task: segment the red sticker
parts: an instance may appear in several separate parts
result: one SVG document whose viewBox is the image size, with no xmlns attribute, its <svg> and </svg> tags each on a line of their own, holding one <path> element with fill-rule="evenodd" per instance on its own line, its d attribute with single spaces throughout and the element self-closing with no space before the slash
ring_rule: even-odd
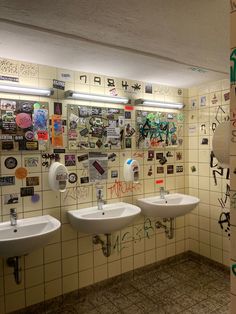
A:
<svg viewBox="0 0 236 314">
<path fill-rule="evenodd" d="M 155 184 L 156 183 L 157 184 L 161 184 L 165 181 L 163 180 L 156 180 Z"/>
<path fill-rule="evenodd" d="M 48 132 L 46 131 L 37 131 L 38 140 L 46 140 L 44 141 L 48 140 Z"/>
<path fill-rule="evenodd" d="M 125 110 L 130 111 L 134 110 L 134 108 L 135 107 L 126 105 L 125 108 Z"/>
<path fill-rule="evenodd" d="M 21 113 L 17 114 L 16 118 L 16 122 L 17 126 L 18 126 L 23 129 L 24 129 L 28 128 L 32 126 L 32 122 L 31 115 L 30 115 L 26 113 Z"/>
</svg>

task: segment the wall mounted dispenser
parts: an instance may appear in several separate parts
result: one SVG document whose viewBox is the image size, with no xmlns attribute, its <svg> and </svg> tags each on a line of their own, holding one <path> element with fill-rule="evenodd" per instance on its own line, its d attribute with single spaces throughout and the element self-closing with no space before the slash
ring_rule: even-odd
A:
<svg viewBox="0 0 236 314">
<path fill-rule="evenodd" d="M 127 159 L 124 164 L 124 180 L 127 181 L 131 181 L 137 183 L 138 183 L 139 179 L 140 166 L 137 160 L 131 159 Z"/>
<path fill-rule="evenodd" d="M 68 182 L 68 171 L 66 167 L 62 164 L 58 162 L 53 162 L 49 169 L 49 185 L 52 190 L 56 191 L 65 192 Z"/>
<path fill-rule="evenodd" d="M 218 166 L 224 168 L 229 168 L 230 160 L 230 121 L 226 121 L 217 126 L 213 135 L 212 142 L 212 148 L 214 155 L 218 161 Z"/>
</svg>

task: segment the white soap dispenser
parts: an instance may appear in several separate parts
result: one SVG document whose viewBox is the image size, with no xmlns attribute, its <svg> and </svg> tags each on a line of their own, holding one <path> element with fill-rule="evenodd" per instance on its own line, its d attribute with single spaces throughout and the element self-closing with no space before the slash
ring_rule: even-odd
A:
<svg viewBox="0 0 236 314">
<path fill-rule="evenodd" d="M 131 181 L 137 183 L 138 183 L 139 179 L 140 166 L 138 161 L 133 159 L 127 159 L 124 164 L 124 180 L 127 181 Z"/>
<path fill-rule="evenodd" d="M 58 162 L 53 162 L 49 169 L 49 185 L 52 190 L 56 191 L 65 192 L 68 182 L 68 171 L 66 167 L 62 164 Z"/>
</svg>

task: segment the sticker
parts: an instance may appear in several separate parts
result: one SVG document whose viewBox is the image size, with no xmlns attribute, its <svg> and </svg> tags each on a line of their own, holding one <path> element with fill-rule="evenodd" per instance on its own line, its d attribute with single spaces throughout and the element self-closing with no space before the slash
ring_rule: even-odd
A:
<svg viewBox="0 0 236 314">
<path fill-rule="evenodd" d="M 207 101 L 206 96 L 201 96 L 200 99 L 200 106 L 206 106 L 206 99 Z"/>
<path fill-rule="evenodd" d="M 41 107 L 39 103 L 35 102 L 37 103 L 34 103 L 34 107 L 33 105 L 34 109 L 40 109 L 40 107 Z"/>
<path fill-rule="evenodd" d="M 208 138 L 202 138 L 201 144 L 204 145 L 208 145 Z"/>
<path fill-rule="evenodd" d="M 148 159 L 146 160 L 151 161 L 152 161 L 154 157 L 154 151 L 148 151 Z"/>
<path fill-rule="evenodd" d="M 38 141 L 19 141 L 19 150 L 38 150 Z"/>
<path fill-rule="evenodd" d="M 124 125 L 124 121 L 125 123 L 124 117 L 119 117 L 118 119 L 118 123 L 119 127 L 123 127 Z"/>
<path fill-rule="evenodd" d="M 145 93 L 147 93 L 152 94 L 152 84 L 145 84 Z"/>
<path fill-rule="evenodd" d="M 5 140 L 12 140 L 13 138 L 13 136 L 11 135 L 0 135 L 0 139 Z"/>
<path fill-rule="evenodd" d="M 163 156 L 160 160 L 159 158 L 159 163 L 162 165 L 164 165 L 167 161 L 166 157 Z"/>
<path fill-rule="evenodd" d="M 53 80 L 53 88 L 61 90 L 65 90 L 65 82 L 63 81 L 58 80 L 54 79 Z"/>
<path fill-rule="evenodd" d="M 2 115 L 2 132 L 5 133 L 16 133 L 16 120 L 15 122 L 16 117 L 13 111 L 5 111 L 7 112 Z"/>
<path fill-rule="evenodd" d="M 57 115 L 62 115 L 62 103 L 56 102 L 54 102 L 54 114 Z"/>
<path fill-rule="evenodd" d="M 147 176 L 148 174 L 148 176 L 152 176 L 153 173 L 152 166 L 150 166 L 148 172 Z"/>
<path fill-rule="evenodd" d="M 118 171 L 116 170 L 112 170 L 111 173 L 111 178 L 118 178 Z"/>
<path fill-rule="evenodd" d="M 1 99 L 0 105 L 0 109 L 3 110 L 7 110 L 5 111 L 9 110 L 14 111 L 16 110 L 16 101 L 10 100 Z"/>
<path fill-rule="evenodd" d="M 131 138 L 125 138 L 125 148 L 129 149 L 132 148 L 132 142 Z"/>
<path fill-rule="evenodd" d="M 120 128 L 118 127 L 107 127 L 106 129 L 107 133 L 107 137 L 110 138 L 119 138 L 120 136 Z"/>
<path fill-rule="evenodd" d="M 6 205 L 11 204 L 15 204 L 19 203 L 19 198 L 18 194 L 6 194 L 8 195 L 4 195 L 4 204 Z"/>
<path fill-rule="evenodd" d="M 76 156 L 74 155 L 66 155 L 64 156 L 65 160 L 65 164 L 66 168 L 68 166 L 76 166 Z"/>
<path fill-rule="evenodd" d="M 15 185 L 15 176 L 3 176 L 5 177 L 0 177 L 0 186 L 2 186 Z"/>
<path fill-rule="evenodd" d="M 77 174 L 75 173 L 70 173 L 68 177 L 68 181 L 71 183 L 73 183 L 77 182 L 78 178 Z"/>
<path fill-rule="evenodd" d="M 114 153 L 110 153 L 112 154 L 108 155 L 108 160 L 112 161 L 112 162 L 116 160 L 117 155 Z"/>
<path fill-rule="evenodd" d="M 85 154 L 81 155 L 77 157 L 79 163 L 80 162 L 88 160 L 88 154 Z"/>
<path fill-rule="evenodd" d="M 33 109 L 34 107 L 32 102 L 22 101 L 24 102 L 20 102 L 17 107 L 17 111 L 20 112 L 32 113 L 33 111 Z"/>
<path fill-rule="evenodd" d="M 34 109 L 34 128 L 36 131 L 41 130 L 46 130 L 47 128 L 48 111 L 49 110 L 43 109 Z"/>
<path fill-rule="evenodd" d="M 101 176 L 105 171 L 101 165 L 95 160 L 92 164 L 100 174 Z"/>
<path fill-rule="evenodd" d="M 176 160 L 182 160 L 182 152 L 176 152 Z"/>
<path fill-rule="evenodd" d="M 34 187 L 23 187 L 20 189 L 20 193 L 21 197 L 31 196 L 34 195 Z"/>
<path fill-rule="evenodd" d="M 24 160 L 24 166 L 27 167 L 37 167 L 39 163 L 39 158 L 37 157 L 25 157 Z"/>
<path fill-rule="evenodd" d="M 125 119 L 131 119 L 131 112 L 129 111 L 125 111 Z"/>
<path fill-rule="evenodd" d="M 107 180 L 108 168 L 107 170 L 108 165 L 108 161 L 107 154 L 97 153 L 93 152 L 95 153 L 89 153 L 89 173 L 90 181 L 93 182 L 97 180 Z"/>
<path fill-rule="evenodd" d="M 2 144 L 2 150 L 10 150 L 14 148 L 14 144 L 13 141 L 3 141 Z"/>
<path fill-rule="evenodd" d="M 164 153 L 156 153 L 156 160 L 162 159 L 164 155 L 162 154 Z"/>
<path fill-rule="evenodd" d="M 48 131 L 44 130 L 39 130 L 41 131 L 37 131 L 37 137 L 40 142 L 40 140 L 44 141 L 48 140 L 49 136 L 48 135 Z"/>
<path fill-rule="evenodd" d="M 173 157 L 173 153 L 169 151 L 166 153 L 166 157 Z"/>
<path fill-rule="evenodd" d="M 33 131 L 27 131 L 25 134 L 25 139 L 29 141 L 32 141 L 34 139 L 34 135 Z"/>
<path fill-rule="evenodd" d="M 161 167 L 157 166 L 157 174 L 163 174 L 164 172 L 164 167 Z"/>
<path fill-rule="evenodd" d="M 24 140 L 24 136 L 22 135 L 18 135 L 14 136 L 14 141 L 16 142 L 23 141 Z"/>
<path fill-rule="evenodd" d="M 15 174 L 16 178 L 18 179 L 22 179 L 26 178 L 28 173 L 26 168 L 22 167 L 20 167 L 16 169 Z"/>
<path fill-rule="evenodd" d="M 183 172 L 183 166 L 176 166 L 176 172 L 178 173 Z"/>
<path fill-rule="evenodd" d="M 53 151 L 55 154 L 64 153 L 65 153 L 65 149 L 54 149 Z"/>
<path fill-rule="evenodd" d="M 68 132 L 68 138 L 71 139 L 76 139 L 78 136 L 77 131 L 73 129 L 70 129 Z"/>
<path fill-rule="evenodd" d="M 17 165 L 18 164 L 16 158 L 12 157 L 7 157 L 9 158 L 6 158 L 4 163 L 6 168 L 9 169 L 14 169 Z"/>
<path fill-rule="evenodd" d="M 82 184 L 89 183 L 89 177 L 81 177 L 80 180 L 81 185 Z"/>
<path fill-rule="evenodd" d="M 191 166 L 191 168 L 190 168 L 192 172 L 196 172 L 197 170 L 195 166 Z"/>
<path fill-rule="evenodd" d="M 30 115 L 26 113 L 20 113 L 16 115 L 16 122 L 17 126 L 21 128 L 22 129 L 26 129 L 32 126 L 32 122 L 31 115 Z"/>
<path fill-rule="evenodd" d="M 35 194 L 31 196 L 31 199 L 32 203 L 37 203 L 40 199 L 40 195 L 39 194 Z"/>
<path fill-rule="evenodd" d="M 0 80 L 5 81 L 15 82 L 19 82 L 19 78 L 18 77 L 14 77 L 10 76 L 0 75 Z"/>
<path fill-rule="evenodd" d="M 164 180 L 156 180 L 155 183 L 158 184 L 163 184 L 164 182 Z"/>
<path fill-rule="evenodd" d="M 39 177 L 26 177 L 26 186 L 35 186 L 39 185 Z"/>
<path fill-rule="evenodd" d="M 172 165 L 167 165 L 167 174 L 173 174 L 174 172 L 174 166 Z"/>
<path fill-rule="evenodd" d="M 52 146 L 57 147 L 62 147 L 63 145 L 63 129 L 62 120 L 60 115 L 52 115 L 51 122 L 52 120 Z"/>
</svg>

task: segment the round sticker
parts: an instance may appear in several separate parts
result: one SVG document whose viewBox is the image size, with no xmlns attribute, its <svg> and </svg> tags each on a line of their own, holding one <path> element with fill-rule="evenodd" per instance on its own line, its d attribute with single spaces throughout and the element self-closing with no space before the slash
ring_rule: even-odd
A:
<svg viewBox="0 0 236 314">
<path fill-rule="evenodd" d="M 40 109 L 40 104 L 36 102 L 35 104 L 34 102 L 34 109 Z"/>
<path fill-rule="evenodd" d="M 27 131 L 25 134 L 25 138 L 30 141 L 34 139 L 34 133 L 31 131 Z"/>
<path fill-rule="evenodd" d="M 6 168 L 10 169 L 14 169 L 17 165 L 17 161 L 16 158 L 12 157 L 7 157 L 9 158 L 6 158 L 4 163 Z"/>
<path fill-rule="evenodd" d="M 77 180 L 78 178 L 76 173 L 70 173 L 68 179 L 68 180 L 70 183 L 74 183 L 78 181 Z"/>
<path fill-rule="evenodd" d="M 38 202 L 40 198 L 40 195 L 39 194 L 35 194 L 31 196 L 31 201 L 34 203 Z"/>
<path fill-rule="evenodd" d="M 32 126 L 32 122 L 31 115 L 30 115 L 26 113 L 20 113 L 18 114 L 17 114 L 16 118 L 16 122 L 17 126 L 23 129 L 30 128 L 28 127 Z"/>
<path fill-rule="evenodd" d="M 27 169 L 22 167 L 18 168 L 17 168 L 15 172 L 15 175 L 17 179 L 23 179 L 27 177 Z"/>
</svg>

